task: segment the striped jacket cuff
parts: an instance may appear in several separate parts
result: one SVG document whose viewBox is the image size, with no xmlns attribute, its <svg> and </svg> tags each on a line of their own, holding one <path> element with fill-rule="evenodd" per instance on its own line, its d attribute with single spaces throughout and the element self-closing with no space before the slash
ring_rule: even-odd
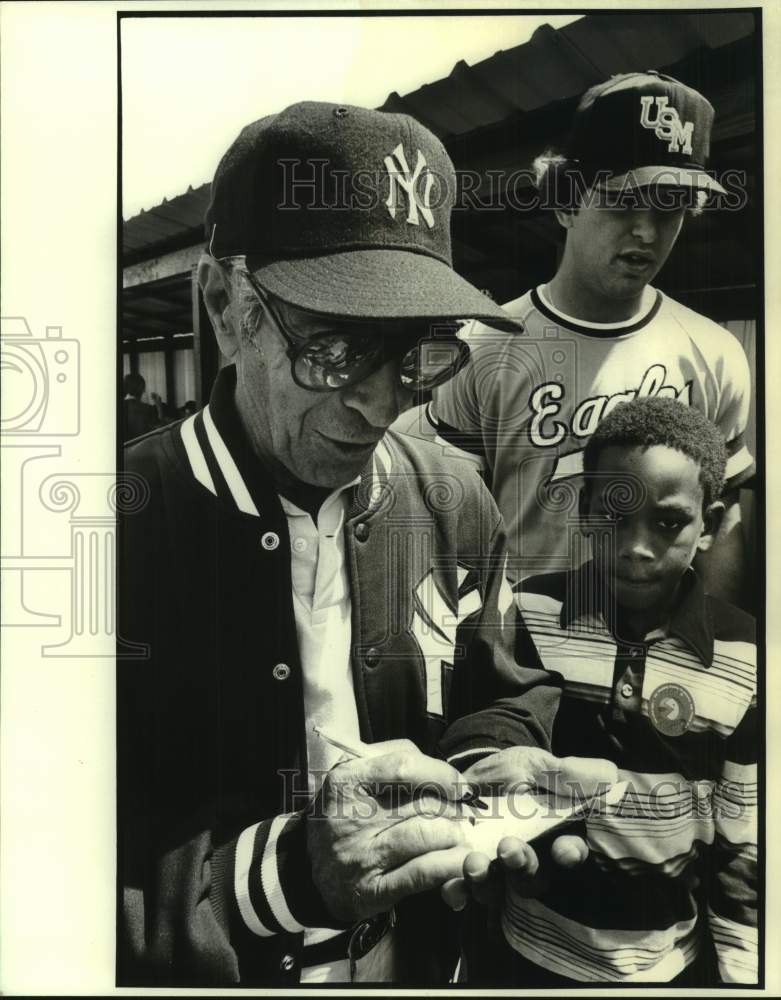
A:
<svg viewBox="0 0 781 1000">
<path fill-rule="evenodd" d="M 305 820 L 300 812 L 278 815 L 244 829 L 236 841 L 232 875 L 232 893 L 225 884 L 222 893 L 232 895 L 232 901 L 243 925 L 255 936 L 265 938 L 281 933 L 297 934 L 310 927 L 330 927 L 339 928 L 347 926 L 330 915 L 312 880 L 307 850 Z M 227 865 L 223 879 L 228 880 L 231 874 Z"/>
</svg>

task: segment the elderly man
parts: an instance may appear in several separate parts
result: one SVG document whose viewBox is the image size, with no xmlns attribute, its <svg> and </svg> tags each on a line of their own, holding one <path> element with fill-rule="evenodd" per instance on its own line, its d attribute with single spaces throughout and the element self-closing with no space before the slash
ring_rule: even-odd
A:
<svg viewBox="0 0 781 1000">
<path fill-rule="evenodd" d="M 696 561 L 709 592 L 735 603 L 742 599 L 744 552 L 736 490 L 753 473 L 752 458 L 744 442 L 751 388 L 748 364 L 739 342 L 727 330 L 669 298 L 650 284 L 665 263 L 679 235 L 688 208 L 696 215 L 708 194 L 725 190 L 706 172 L 714 110 L 703 95 L 669 77 L 653 72 L 620 74 L 588 90 L 579 103 L 563 153 L 546 153 L 535 162 L 543 205 L 554 210 L 565 237 L 558 272 L 546 283 L 504 306 L 524 330 L 507 337 L 478 323 L 464 336 L 471 348 L 471 361 L 455 379 L 435 391 L 433 406 L 399 421 L 414 433 L 437 434 L 482 460 L 486 478 L 505 520 L 510 553 L 509 572 L 514 584 L 537 573 L 565 570 L 585 559 L 577 506 L 584 448 L 599 420 L 621 401 L 655 395 L 677 398 L 695 407 L 716 423 L 728 444 L 726 514 L 716 546 Z"/>
<path fill-rule="evenodd" d="M 415 396 L 454 376 L 468 354 L 454 329 L 467 316 L 508 329 L 515 324 L 451 269 L 449 221 L 456 176 L 442 145 L 407 116 L 303 102 L 247 126 L 219 163 L 206 222 L 210 250 L 200 263 L 200 286 L 222 353 L 228 360 L 203 411 L 130 447 L 125 467 L 146 481 L 147 502 L 124 521 L 118 718 L 120 865 L 123 898 L 119 982 L 176 985 L 288 985 L 321 981 L 447 982 L 455 939 L 435 889 L 457 908 L 468 896 L 461 874 L 467 857 L 458 773 L 494 751 L 510 746 L 547 747 L 558 688 L 551 674 L 519 668 L 504 620 L 514 606 L 504 576 L 503 530 L 494 503 L 478 479 L 453 476 L 437 447 L 385 432 Z M 513 839 L 501 851 L 507 869 L 530 867 L 529 847 Z M 559 767 L 545 750 L 529 750 L 530 774 Z M 584 856 L 582 842 L 561 837 L 559 859 Z M 483 879 L 490 859 L 479 854 L 465 870 Z M 592 773 L 576 764 L 569 777 Z"/>
</svg>

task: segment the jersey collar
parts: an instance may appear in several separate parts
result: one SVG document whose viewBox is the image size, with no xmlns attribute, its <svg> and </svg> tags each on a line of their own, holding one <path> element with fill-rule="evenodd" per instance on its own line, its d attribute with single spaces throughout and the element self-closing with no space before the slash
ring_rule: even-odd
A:
<svg viewBox="0 0 781 1000">
<path fill-rule="evenodd" d="M 545 286 L 541 285 L 530 292 L 531 300 L 536 309 L 547 319 L 573 332 L 597 339 L 612 339 L 636 332 L 650 323 L 659 311 L 663 300 L 662 293 L 656 289 L 650 289 L 653 294 L 652 302 L 638 315 L 629 319 L 626 323 L 612 324 L 587 323 L 557 311 L 544 296 L 543 291 Z"/>
</svg>

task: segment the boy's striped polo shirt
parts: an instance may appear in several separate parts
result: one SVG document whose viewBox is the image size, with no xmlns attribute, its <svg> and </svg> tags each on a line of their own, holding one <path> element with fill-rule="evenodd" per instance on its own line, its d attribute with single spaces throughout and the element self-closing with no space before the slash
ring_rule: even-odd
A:
<svg viewBox="0 0 781 1000">
<path fill-rule="evenodd" d="M 642 643 L 624 641 L 606 622 L 615 620 L 591 562 L 576 571 L 530 578 L 515 593 L 526 628 L 518 633 L 519 662 L 553 671 L 562 678 L 562 696 L 553 732 L 553 751 L 558 755 L 607 757 L 615 762 L 630 788 L 621 803 L 591 814 L 585 824 L 591 857 L 579 870 L 555 871 L 550 889 L 540 900 L 509 898 L 503 917 L 504 934 L 521 955 L 561 976 L 581 981 L 669 981 L 691 963 L 703 948 L 715 947 L 721 979 L 726 982 L 755 982 L 757 977 L 756 883 L 757 742 L 756 651 L 753 617 L 705 594 L 693 569 L 683 578 L 678 606 L 670 621 L 647 635 Z"/>
</svg>

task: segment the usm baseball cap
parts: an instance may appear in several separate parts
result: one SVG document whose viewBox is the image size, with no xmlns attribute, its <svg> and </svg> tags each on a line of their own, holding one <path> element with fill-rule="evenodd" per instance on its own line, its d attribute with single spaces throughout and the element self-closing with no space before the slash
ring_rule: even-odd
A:
<svg viewBox="0 0 781 1000">
<path fill-rule="evenodd" d="M 593 176 L 600 171 L 610 172 L 605 188 L 634 187 L 661 184 L 724 193 L 724 188 L 706 172 L 714 113 L 712 105 L 697 91 L 668 76 L 652 71 L 616 75 L 587 91 L 579 103 L 565 150 L 568 159 L 577 161 L 585 175 Z"/>
<path fill-rule="evenodd" d="M 256 280 L 271 294 L 296 307 L 323 314 L 351 318 L 478 319 L 496 328 L 515 331 L 520 327 L 487 296 L 453 271 L 449 215 L 456 195 L 456 176 L 451 160 L 439 140 L 412 117 L 331 103 L 301 102 L 247 125 L 223 156 L 214 178 L 204 225 L 210 253 L 217 258 L 242 255 Z"/>
</svg>

